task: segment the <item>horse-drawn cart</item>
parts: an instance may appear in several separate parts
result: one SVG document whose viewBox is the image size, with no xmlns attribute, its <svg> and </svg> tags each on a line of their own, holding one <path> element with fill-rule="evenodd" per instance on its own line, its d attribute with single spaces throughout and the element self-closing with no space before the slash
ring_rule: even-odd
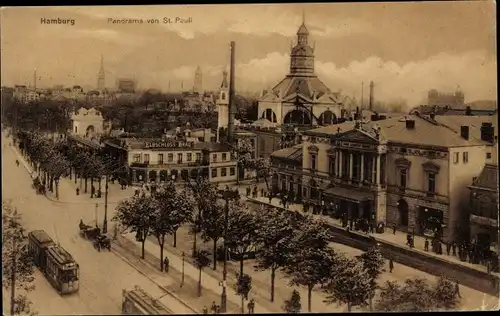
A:
<svg viewBox="0 0 500 316">
<path fill-rule="evenodd" d="M 100 235 L 94 240 L 93 244 L 95 249 L 96 249 L 99 251 L 101 251 L 101 249 L 106 249 L 109 251 L 111 251 L 111 242 L 109 238 L 104 235 Z"/>
<path fill-rule="evenodd" d="M 97 227 L 93 227 L 89 225 L 84 224 L 81 220 L 79 226 L 80 231 L 80 235 L 84 238 L 88 239 L 93 241 L 93 245 L 96 250 L 101 251 L 101 249 L 106 249 L 111 250 L 111 242 L 109 238 L 104 235 L 101 234 L 101 230 Z"/>
</svg>

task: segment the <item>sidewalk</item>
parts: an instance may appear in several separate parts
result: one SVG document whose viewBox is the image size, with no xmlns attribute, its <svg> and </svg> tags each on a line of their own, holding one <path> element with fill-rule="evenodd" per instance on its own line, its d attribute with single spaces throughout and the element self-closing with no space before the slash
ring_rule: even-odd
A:
<svg viewBox="0 0 500 316">
<path fill-rule="evenodd" d="M 219 281 L 204 271 L 202 271 L 202 287 L 210 290 L 216 293 L 221 293 L 222 289 Z M 241 313 L 241 297 L 237 295 L 234 289 L 228 286 L 226 289 L 227 293 L 228 307 L 230 302 L 239 307 L 236 310 L 228 310 L 227 313 Z M 182 271 L 182 259 L 165 249 L 163 254 L 169 258 L 170 268 L 178 271 Z M 184 267 L 185 275 L 197 281 L 198 280 L 199 270 L 187 261 L 184 261 Z M 158 258 L 159 250 L 159 246 L 148 239 L 145 241 L 145 250 Z M 122 234 L 123 237 L 137 244 L 137 247 L 141 247 L 141 244 L 135 241 L 135 235 L 131 233 Z M 255 305 L 255 310 L 259 313 L 271 313 L 271 312 L 256 302 Z M 215 302 L 220 305 L 220 300 Z M 210 267 L 205 268 L 210 270 Z"/>
<path fill-rule="evenodd" d="M 415 236 L 415 247 L 411 250 L 418 252 L 444 260 L 452 263 L 457 264 L 483 272 L 487 271 L 486 266 L 461 261 L 458 257 L 451 255 L 447 255 L 446 253 L 439 255 L 431 251 L 424 251 L 424 244 L 425 238 L 421 236 Z M 399 247 L 406 247 L 406 233 L 398 231 L 394 234 L 386 229 L 384 233 L 380 234 L 369 234 L 375 238 L 375 240 L 387 242 L 395 245 Z M 342 228 L 341 222 L 329 216 L 314 214 L 309 212 L 306 214 L 311 214 L 314 218 L 323 220 L 332 225 Z M 242 198 L 255 202 L 269 205 L 269 199 L 264 197 L 250 198 L 251 197 L 242 196 Z M 290 204 L 287 210 L 303 212 L 302 204 Z M 284 208 L 280 204 L 278 198 L 273 198 L 270 205 L 275 207 Z M 363 233 L 355 231 L 350 232 L 355 233 L 362 235 L 366 235 Z M 500 277 L 500 273 L 491 272 L 492 274 Z"/>
</svg>

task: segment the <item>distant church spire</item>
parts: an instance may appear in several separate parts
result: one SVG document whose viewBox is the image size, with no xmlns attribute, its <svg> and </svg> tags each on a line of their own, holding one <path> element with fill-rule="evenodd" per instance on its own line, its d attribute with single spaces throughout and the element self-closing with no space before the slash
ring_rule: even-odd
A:
<svg viewBox="0 0 500 316">
<path fill-rule="evenodd" d="M 104 67 L 103 56 L 101 53 L 101 61 L 100 68 L 98 76 L 98 81 L 97 88 L 100 90 L 104 90 L 105 88 L 105 74 Z"/>
</svg>

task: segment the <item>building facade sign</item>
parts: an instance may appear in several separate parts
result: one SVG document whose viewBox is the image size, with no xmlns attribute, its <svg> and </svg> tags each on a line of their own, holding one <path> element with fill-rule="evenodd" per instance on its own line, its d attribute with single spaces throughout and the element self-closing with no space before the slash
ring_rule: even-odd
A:
<svg viewBox="0 0 500 316">
<path fill-rule="evenodd" d="M 192 148 L 194 143 L 193 142 L 181 141 L 155 141 L 151 142 L 145 142 L 144 145 L 144 149 L 154 149 L 173 148 Z"/>
</svg>

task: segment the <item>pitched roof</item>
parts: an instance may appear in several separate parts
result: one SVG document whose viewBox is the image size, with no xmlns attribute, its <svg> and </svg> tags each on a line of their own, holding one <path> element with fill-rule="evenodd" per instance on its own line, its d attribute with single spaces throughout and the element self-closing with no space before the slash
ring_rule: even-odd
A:
<svg viewBox="0 0 500 316">
<path fill-rule="evenodd" d="M 301 96 L 311 99 L 318 98 L 326 94 L 328 95 L 331 94 L 333 98 L 337 96 L 330 91 L 330 90 L 318 77 L 314 76 L 298 76 L 288 75 L 272 89 L 272 92 L 281 99 L 284 99 L 293 95 L 297 93 Z"/>
<path fill-rule="evenodd" d="M 302 145 L 300 144 L 292 147 L 281 149 L 276 151 L 271 154 L 271 157 L 282 158 L 294 160 L 298 160 L 302 158 Z"/>
<path fill-rule="evenodd" d="M 481 126 L 483 122 L 493 123 L 494 129 L 494 135 L 498 135 L 498 125 L 497 127 L 498 114 L 497 114 L 490 116 L 491 115 L 475 116 L 453 115 L 447 115 L 443 116 L 439 115 L 435 116 L 435 120 L 439 123 L 444 125 L 448 127 L 460 135 L 461 126 L 469 126 L 469 133 L 470 137 L 479 140 L 481 139 Z"/>
<path fill-rule="evenodd" d="M 476 180 L 473 185 L 473 186 L 477 187 L 490 189 L 494 190 L 498 190 L 498 165 L 488 164 L 487 163 Z"/>
<path fill-rule="evenodd" d="M 382 138 L 389 142 L 443 147 L 479 146 L 487 143 L 476 139 L 465 140 L 457 133 L 452 130 L 437 123 L 433 123 L 431 119 L 426 119 L 420 116 L 414 115 L 406 115 L 373 122 L 367 122 L 362 124 L 362 129 L 367 130 L 372 130 L 377 127 L 380 127 Z M 339 124 L 320 128 L 312 130 L 308 133 L 315 133 L 328 134 L 332 135 L 337 134 L 337 129 L 340 128 L 340 133 L 350 130 L 354 128 L 355 122 L 350 121 Z M 415 126 L 412 130 L 406 127 L 406 120 L 415 120 Z"/>
</svg>

